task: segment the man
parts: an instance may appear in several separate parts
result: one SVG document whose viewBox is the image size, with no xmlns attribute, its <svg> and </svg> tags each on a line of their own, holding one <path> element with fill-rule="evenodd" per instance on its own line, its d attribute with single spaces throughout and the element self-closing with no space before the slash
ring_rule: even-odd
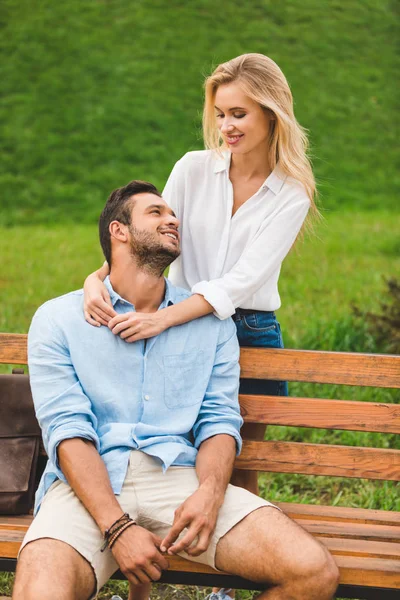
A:
<svg viewBox="0 0 400 600">
<path fill-rule="evenodd" d="M 222 321 L 211 315 L 168 330 L 149 340 L 128 344 L 105 327 L 93 328 L 83 318 L 81 290 L 45 303 L 34 316 L 29 335 L 29 367 L 35 406 L 49 460 L 36 497 L 36 516 L 26 536 L 20 554 L 13 596 L 14 600 L 85 600 L 92 598 L 119 566 L 132 585 L 139 585 L 158 580 L 162 570 L 168 568 L 167 554 L 182 554 L 190 559 L 273 586 L 259 596 L 264 600 L 330 600 L 337 585 L 337 569 L 330 555 L 320 544 L 271 504 L 242 489 L 228 485 L 234 460 L 241 447 L 239 431 L 242 422 L 238 404 L 238 345 L 233 321 Z M 163 277 L 164 270 L 179 254 L 178 221 L 152 184 L 135 181 L 111 193 L 100 219 L 100 239 L 106 259 L 112 268 L 106 284 L 117 313 L 132 311 L 152 312 L 185 299 L 190 293 L 172 286 Z"/>
</svg>

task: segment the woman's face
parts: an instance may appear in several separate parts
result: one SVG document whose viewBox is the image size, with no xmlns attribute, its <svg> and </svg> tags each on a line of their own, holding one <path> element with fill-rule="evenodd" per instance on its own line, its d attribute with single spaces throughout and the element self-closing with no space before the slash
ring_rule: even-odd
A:
<svg viewBox="0 0 400 600">
<path fill-rule="evenodd" d="M 271 119 L 268 112 L 261 107 L 258 103 L 246 96 L 238 83 L 233 82 L 228 84 L 220 85 L 217 90 L 215 98 L 215 106 L 217 122 L 218 127 L 226 144 L 233 154 L 244 154 L 262 148 L 264 151 L 269 138 L 270 125 Z"/>
</svg>

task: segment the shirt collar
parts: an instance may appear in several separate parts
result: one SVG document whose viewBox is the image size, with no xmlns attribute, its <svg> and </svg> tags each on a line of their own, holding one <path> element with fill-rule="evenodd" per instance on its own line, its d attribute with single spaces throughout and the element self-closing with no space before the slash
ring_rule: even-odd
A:
<svg viewBox="0 0 400 600">
<path fill-rule="evenodd" d="M 280 192 L 284 183 L 286 179 L 286 176 L 283 172 L 278 164 L 265 181 L 262 187 L 264 188 L 268 187 L 276 196 Z M 214 166 L 214 173 L 218 173 L 224 171 L 228 171 L 230 166 L 231 154 L 228 150 L 221 153 L 223 154 L 218 153 Z"/>
<path fill-rule="evenodd" d="M 215 151 L 217 152 L 217 156 L 214 165 L 214 173 L 218 173 L 223 171 L 225 170 L 229 170 L 231 155 L 232 154 L 228 151 L 220 152 L 222 151 Z"/>
<path fill-rule="evenodd" d="M 175 303 L 176 301 L 176 287 L 172 286 L 168 279 L 164 278 L 166 285 L 164 298 L 162 302 L 159 307 L 159 310 Z M 113 307 L 114 307 L 118 300 L 120 303 L 132 306 L 134 308 L 132 304 L 120 296 L 113 288 L 111 284 L 109 276 L 108 275 L 104 281 L 104 284 L 108 291 L 110 295 L 111 300 Z"/>
</svg>

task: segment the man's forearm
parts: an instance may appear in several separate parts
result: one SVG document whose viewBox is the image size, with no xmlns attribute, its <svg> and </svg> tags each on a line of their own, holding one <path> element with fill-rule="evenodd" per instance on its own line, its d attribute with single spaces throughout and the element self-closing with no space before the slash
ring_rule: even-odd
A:
<svg viewBox="0 0 400 600">
<path fill-rule="evenodd" d="M 123 514 L 122 510 L 113 492 L 106 467 L 98 452 L 92 443 L 79 437 L 62 441 L 58 448 L 58 458 L 61 469 L 72 489 L 96 522 L 102 533 Z"/>
<path fill-rule="evenodd" d="M 225 434 L 220 434 L 205 440 L 200 446 L 196 461 L 196 470 L 200 486 L 207 487 L 210 491 L 222 504 L 226 489 L 230 480 L 232 474 L 236 453 L 236 441 L 232 436 Z"/>
</svg>

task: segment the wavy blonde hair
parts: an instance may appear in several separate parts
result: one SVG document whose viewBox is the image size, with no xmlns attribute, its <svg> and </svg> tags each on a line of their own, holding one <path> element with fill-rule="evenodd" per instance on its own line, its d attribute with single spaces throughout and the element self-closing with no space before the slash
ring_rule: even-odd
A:
<svg viewBox="0 0 400 600">
<path fill-rule="evenodd" d="M 310 199 L 313 214 L 318 214 L 318 210 L 315 204 L 316 186 L 311 164 L 307 155 L 308 139 L 304 128 L 300 126 L 295 117 L 293 107 L 293 97 L 287 81 L 281 70 L 273 60 L 262 54 L 251 53 L 240 56 L 219 65 L 205 81 L 205 100 L 203 116 L 203 131 L 205 148 L 219 150 L 226 148 L 217 126 L 215 111 L 215 98 L 218 87 L 224 84 L 238 82 L 246 95 L 273 114 L 274 118 L 271 122 L 269 145 L 269 165 L 273 170 L 278 162 L 280 167 L 285 174 L 299 181 L 304 187 Z"/>
</svg>

